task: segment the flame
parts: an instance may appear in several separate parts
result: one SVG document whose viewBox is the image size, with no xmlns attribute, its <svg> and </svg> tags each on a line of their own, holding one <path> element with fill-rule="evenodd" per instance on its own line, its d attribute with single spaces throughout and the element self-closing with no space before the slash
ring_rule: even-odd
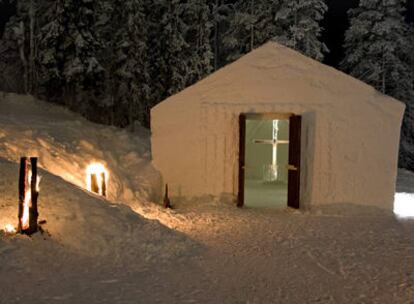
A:
<svg viewBox="0 0 414 304">
<path fill-rule="evenodd" d="M 6 224 L 4 227 L 4 231 L 7 233 L 14 233 L 16 232 L 16 228 L 14 226 L 10 224 Z"/>
<path fill-rule="evenodd" d="M 38 175 L 37 177 L 36 184 L 36 192 L 39 192 L 40 190 L 40 182 L 42 178 L 43 177 Z"/>
<path fill-rule="evenodd" d="M 30 213 L 28 209 L 32 207 L 31 186 L 32 178 L 32 174 L 31 170 L 29 170 L 27 175 L 26 188 L 27 189 L 25 193 L 23 204 L 23 211 L 21 219 L 21 229 L 24 230 L 28 229 L 30 225 L 29 213 Z M 39 192 L 40 188 L 40 184 L 41 176 L 37 176 L 36 185 L 36 192 Z"/>
<path fill-rule="evenodd" d="M 28 229 L 30 224 L 29 221 L 29 209 L 32 205 L 31 204 L 31 191 L 30 187 L 32 178 L 32 172 L 28 171 L 27 179 L 26 184 L 26 191 L 24 196 L 23 207 L 23 211 L 21 219 L 21 229 L 23 230 Z"/>
<path fill-rule="evenodd" d="M 103 195 L 102 182 L 102 174 L 103 172 L 105 178 L 105 182 L 106 186 L 108 183 L 108 179 L 109 175 L 108 171 L 103 164 L 99 163 L 93 163 L 89 165 L 88 166 L 86 172 L 86 182 L 87 190 L 92 192 L 91 177 L 92 175 L 96 175 L 98 185 L 99 189 L 98 193 L 99 195 Z"/>
</svg>

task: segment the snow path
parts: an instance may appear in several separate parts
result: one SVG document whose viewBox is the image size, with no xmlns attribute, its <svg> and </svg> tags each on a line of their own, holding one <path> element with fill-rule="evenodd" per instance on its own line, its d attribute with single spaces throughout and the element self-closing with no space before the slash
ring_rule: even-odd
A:
<svg viewBox="0 0 414 304">
<path fill-rule="evenodd" d="M 225 212 L 206 206 L 206 210 L 191 211 L 187 216 L 191 218 L 200 218 L 199 222 L 188 228 L 188 233 L 207 246 L 209 250 L 200 261 L 201 268 L 209 269 L 208 276 L 216 283 L 214 289 L 223 296 L 223 303 L 412 303 L 414 296 L 414 221 L 398 222 L 391 214 L 363 215 L 353 214 L 338 216 L 332 215 L 269 210 L 245 210 L 235 211 L 230 209 Z M 368 210 L 361 209 L 361 214 Z"/>
<path fill-rule="evenodd" d="M 205 245 L 205 251 L 187 259 L 179 259 L 164 263 L 149 264 L 140 269 L 131 269 L 71 255 L 56 248 L 37 248 L 34 257 L 23 256 L 28 253 L 20 247 L 0 253 L 1 276 L 0 285 L 5 287 L 0 298 L 1 303 L 22 303 L 34 294 L 39 296 L 37 303 L 51 302 L 66 303 L 411 303 L 414 298 L 414 222 L 398 222 L 392 217 L 358 217 L 352 216 L 336 217 L 276 211 L 260 212 L 253 210 L 225 210 L 226 220 L 221 212 L 206 206 L 206 210 L 193 210 L 199 220 L 186 228 L 189 234 Z M 10 266 L 10 257 L 15 261 L 22 261 L 22 267 Z M 17 286 L 26 286 L 27 290 L 22 292 Z M 221 222 L 217 225 L 209 225 L 214 221 Z M 34 280 L 36 288 L 29 286 Z"/>
</svg>

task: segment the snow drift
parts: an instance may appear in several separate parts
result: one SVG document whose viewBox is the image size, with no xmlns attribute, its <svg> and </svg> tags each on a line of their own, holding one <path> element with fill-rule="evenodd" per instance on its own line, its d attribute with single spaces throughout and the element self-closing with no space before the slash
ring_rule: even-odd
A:
<svg viewBox="0 0 414 304">
<path fill-rule="evenodd" d="M 160 207 L 149 202 L 158 199 L 160 194 L 153 189 L 159 188 L 159 173 L 150 165 L 149 136 L 141 129 L 138 135 L 112 127 L 106 127 L 91 123 L 60 107 L 36 100 L 32 97 L 12 94 L 2 94 L 0 100 L 0 230 L 7 225 L 17 226 L 18 176 L 19 168 L 18 163 L 21 156 L 38 156 L 41 176 L 39 206 L 40 220 L 46 220 L 44 227 L 51 236 L 52 240 L 74 252 L 93 256 L 102 255 L 122 256 L 123 260 L 131 258 L 149 260 L 167 258 L 191 251 L 195 244 L 186 237 L 164 226 L 157 221 L 144 218 L 135 211 L 150 217 L 163 212 Z M 85 182 L 86 166 L 92 162 L 102 162 L 109 170 L 108 200 L 93 194 L 85 190 Z"/>
<path fill-rule="evenodd" d="M 184 236 L 161 225 L 158 221 L 146 219 L 131 210 L 127 205 L 113 204 L 78 187 L 66 182 L 60 178 L 42 170 L 39 175 L 42 177 L 39 201 L 39 208 L 40 220 L 47 220 L 43 227 L 50 234 L 52 239 L 63 246 L 67 247 L 69 251 L 90 256 L 110 255 L 127 259 L 159 260 L 177 256 L 189 251 L 195 244 Z M 17 225 L 17 213 L 18 165 L 0 158 L 0 191 L 1 195 L 0 210 L 0 230 L 8 224 Z"/>
<path fill-rule="evenodd" d="M 161 187 L 159 174 L 150 164 L 150 146 L 148 132 L 143 128 L 135 134 L 113 127 L 104 126 L 92 123 L 61 107 L 37 100 L 30 96 L 0 93 L 0 157 L 16 163 L 21 156 L 39 156 L 39 167 L 40 167 L 82 188 L 86 187 L 85 181 L 86 167 L 93 162 L 99 162 L 105 165 L 109 171 L 110 177 L 108 188 L 108 200 L 126 203 L 136 210 L 144 208 L 143 203 L 159 200 Z"/>
</svg>

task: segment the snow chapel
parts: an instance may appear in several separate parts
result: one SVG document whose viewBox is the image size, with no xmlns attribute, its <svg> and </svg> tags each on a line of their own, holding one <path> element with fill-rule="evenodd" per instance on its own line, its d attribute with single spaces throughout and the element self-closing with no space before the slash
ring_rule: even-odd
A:
<svg viewBox="0 0 414 304">
<path fill-rule="evenodd" d="M 352 203 L 380 207 L 392 211 L 396 182 L 400 129 L 405 107 L 403 103 L 377 91 L 372 87 L 339 71 L 274 42 L 269 42 L 179 93 L 166 99 L 151 110 L 152 152 L 154 165 L 161 172 L 164 183 L 168 183 L 171 197 L 197 198 L 207 195 L 232 197 L 238 206 L 257 207 L 281 207 L 306 208 L 320 204 Z"/>
</svg>

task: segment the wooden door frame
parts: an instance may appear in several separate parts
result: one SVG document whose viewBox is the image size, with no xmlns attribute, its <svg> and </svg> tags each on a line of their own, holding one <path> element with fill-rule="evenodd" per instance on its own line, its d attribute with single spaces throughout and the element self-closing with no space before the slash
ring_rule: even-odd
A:
<svg viewBox="0 0 414 304">
<path fill-rule="evenodd" d="M 302 117 L 291 113 L 279 113 L 270 112 L 266 113 L 239 113 L 239 141 L 238 184 L 237 207 L 244 207 L 245 189 L 245 170 L 246 128 L 246 120 L 268 120 L 272 119 L 289 120 L 289 128 L 291 133 L 291 127 L 292 117 L 299 117 L 300 122 Z M 300 168 L 301 148 L 299 143 L 298 151 L 299 155 L 295 158 L 297 164 L 290 169 L 289 168 L 288 180 L 292 179 L 291 169 L 297 172 L 294 173 L 299 177 L 295 180 L 300 180 Z M 297 191 L 297 200 L 295 197 L 295 203 L 291 204 L 290 207 L 297 208 L 301 207 L 299 199 L 300 195 L 300 185 L 299 181 L 295 187 L 296 188 L 288 188 L 288 196 L 293 191 Z M 292 159 L 291 152 L 291 143 L 289 143 L 289 165 Z M 299 139 L 300 141 L 301 128 L 301 124 L 299 123 L 300 130 L 299 131 Z M 291 134 L 289 134 L 289 141 L 291 138 Z M 288 198 L 288 207 L 289 205 L 289 196 Z M 289 181 L 287 186 L 289 187 Z"/>
</svg>

